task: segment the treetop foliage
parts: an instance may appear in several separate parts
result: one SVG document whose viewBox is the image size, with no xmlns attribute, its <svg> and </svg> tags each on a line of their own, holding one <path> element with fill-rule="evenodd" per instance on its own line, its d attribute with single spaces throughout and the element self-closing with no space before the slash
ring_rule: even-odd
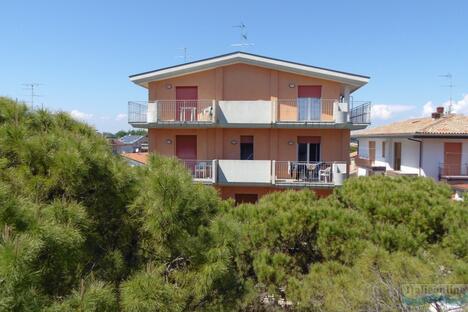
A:
<svg viewBox="0 0 468 312">
<path fill-rule="evenodd" d="M 130 167 L 111 151 L 104 139 L 89 127 L 74 120 L 64 113 L 51 113 L 44 110 L 31 110 L 6 98 L 0 98 L 0 311 L 315 311 L 408 311 L 402 300 L 402 286 L 406 284 L 468 284 L 468 203 L 452 201 L 449 187 L 424 178 L 390 177 L 351 178 L 328 198 L 320 199 L 310 190 L 277 192 L 264 197 L 257 204 L 234 205 L 232 200 L 222 200 L 214 188 L 194 183 L 184 167 L 175 160 L 152 156 L 147 167 Z"/>
</svg>

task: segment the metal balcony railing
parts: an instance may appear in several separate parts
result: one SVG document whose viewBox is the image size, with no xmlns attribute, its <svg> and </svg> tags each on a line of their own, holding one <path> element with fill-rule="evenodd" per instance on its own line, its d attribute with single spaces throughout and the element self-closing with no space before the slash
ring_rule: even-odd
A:
<svg viewBox="0 0 468 312">
<path fill-rule="evenodd" d="M 191 123 L 214 122 L 214 100 L 159 100 L 152 102 L 136 102 L 132 101 L 128 103 L 128 109 L 129 123 Z"/>
<path fill-rule="evenodd" d="M 318 183 L 329 184 L 333 183 L 333 162 L 311 162 L 289 161 L 275 161 L 275 175 L 274 177 L 276 184 L 286 183 L 284 184 L 305 183 Z"/>
<path fill-rule="evenodd" d="M 467 178 L 468 180 L 468 163 L 453 164 L 441 163 L 439 166 L 439 174 L 440 178 L 455 177 L 460 177 Z"/>
<path fill-rule="evenodd" d="M 157 114 L 157 120 L 161 122 L 214 122 L 214 109 L 213 100 L 161 100 L 156 102 Z"/>
<path fill-rule="evenodd" d="M 297 98 L 299 99 L 281 99 L 269 102 L 271 110 L 265 104 L 249 107 L 249 118 L 244 118 L 253 124 L 252 119 L 258 119 L 259 123 L 331 123 L 335 122 L 339 123 L 370 124 L 371 102 L 359 102 L 353 101 L 352 108 L 349 112 L 349 105 L 336 99 Z M 197 124 L 221 122 L 216 116 L 232 115 L 238 119 L 241 106 L 231 111 L 224 107 L 230 101 L 222 101 L 224 106 L 220 105 L 214 100 L 158 100 L 151 102 L 138 102 L 132 101 L 128 103 L 128 120 L 130 124 L 149 124 L 153 123 L 180 124 L 190 123 Z"/>
<path fill-rule="evenodd" d="M 277 121 L 282 122 L 333 122 L 334 118 L 333 114 L 334 104 L 340 102 L 336 99 L 326 99 L 304 98 L 299 98 L 297 99 L 278 99 L 276 109 Z"/>
<path fill-rule="evenodd" d="M 196 181 L 213 183 L 215 178 L 214 172 L 216 165 L 214 160 L 180 160 L 188 170 L 194 180 Z"/>
<path fill-rule="evenodd" d="M 128 102 L 128 122 L 131 123 L 147 123 L 148 118 L 147 120 L 148 107 L 147 102 L 141 102 L 132 101 Z"/>
<path fill-rule="evenodd" d="M 370 124 L 371 122 L 371 102 L 367 101 L 352 101 L 352 103 L 350 113 L 350 122 L 354 124 Z"/>
</svg>

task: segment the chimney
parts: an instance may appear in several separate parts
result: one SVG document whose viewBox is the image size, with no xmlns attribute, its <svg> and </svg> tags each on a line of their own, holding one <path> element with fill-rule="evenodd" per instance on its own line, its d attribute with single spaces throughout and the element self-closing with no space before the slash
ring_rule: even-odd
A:
<svg viewBox="0 0 468 312">
<path fill-rule="evenodd" d="M 432 118 L 435 119 L 439 119 L 441 116 L 441 114 L 437 112 L 433 112 L 432 114 Z"/>
<path fill-rule="evenodd" d="M 436 111 L 438 114 L 443 114 L 444 112 L 444 107 L 438 107 L 437 106 Z"/>
</svg>

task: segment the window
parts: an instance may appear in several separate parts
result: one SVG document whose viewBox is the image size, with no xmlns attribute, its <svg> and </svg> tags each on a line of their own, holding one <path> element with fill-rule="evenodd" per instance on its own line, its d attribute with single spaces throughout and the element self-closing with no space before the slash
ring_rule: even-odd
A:
<svg viewBox="0 0 468 312">
<path fill-rule="evenodd" d="M 385 153 L 386 143 L 384 140 L 382 143 L 382 158 L 385 158 Z"/>
<path fill-rule="evenodd" d="M 241 136 L 240 139 L 240 159 L 243 160 L 253 160 L 254 158 L 254 141 L 253 136 Z"/>
<path fill-rule="evenodd" d="M 298 137 L 298 161 L 305 162 L 315 162 L 320 161 L 320 137 Z"/>
</svg>

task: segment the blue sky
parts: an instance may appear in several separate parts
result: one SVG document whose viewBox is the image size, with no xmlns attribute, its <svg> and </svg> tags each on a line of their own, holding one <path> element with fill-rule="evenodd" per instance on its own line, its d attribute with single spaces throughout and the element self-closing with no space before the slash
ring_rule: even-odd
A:
<svg viewBox="0 0 468 312">
<path fill-rule="evenodd" d="M 30 82 L 42 83 L 36 103 L 52 110 L 65 110 L 103 130 L 113 131 L 129 128 L 126 122 L 127 100 L 146 100 L 146 90 L 129 82 L 128 75 L 183 62 L 180 48 L 186 47 L 193 60 L 235 51 L 231 44 L 239 41 L 239 31 L 231 26 L 244 22 L 247 26 L 249 39 L 256 44 L 249 48 L 248 52 L 371 76 L 370 83 L 354 94 L 355 99 L 370 100 L 374 103 L 374 123 L 379 124 L 398 119 L 419 116 L 436 106 L 447 102 L 449 97 L 447 81 L 437 75 L 449 72 L 454 76 L 453 96 L 457 112 L 468 114 L 468 1 L 345 1 L 181 1 L 0 1 L 0 36 L 2 44 L 0 51 L 0 94 L 29 101 L 28 92 L 22 84 Z"/>
</svg>

